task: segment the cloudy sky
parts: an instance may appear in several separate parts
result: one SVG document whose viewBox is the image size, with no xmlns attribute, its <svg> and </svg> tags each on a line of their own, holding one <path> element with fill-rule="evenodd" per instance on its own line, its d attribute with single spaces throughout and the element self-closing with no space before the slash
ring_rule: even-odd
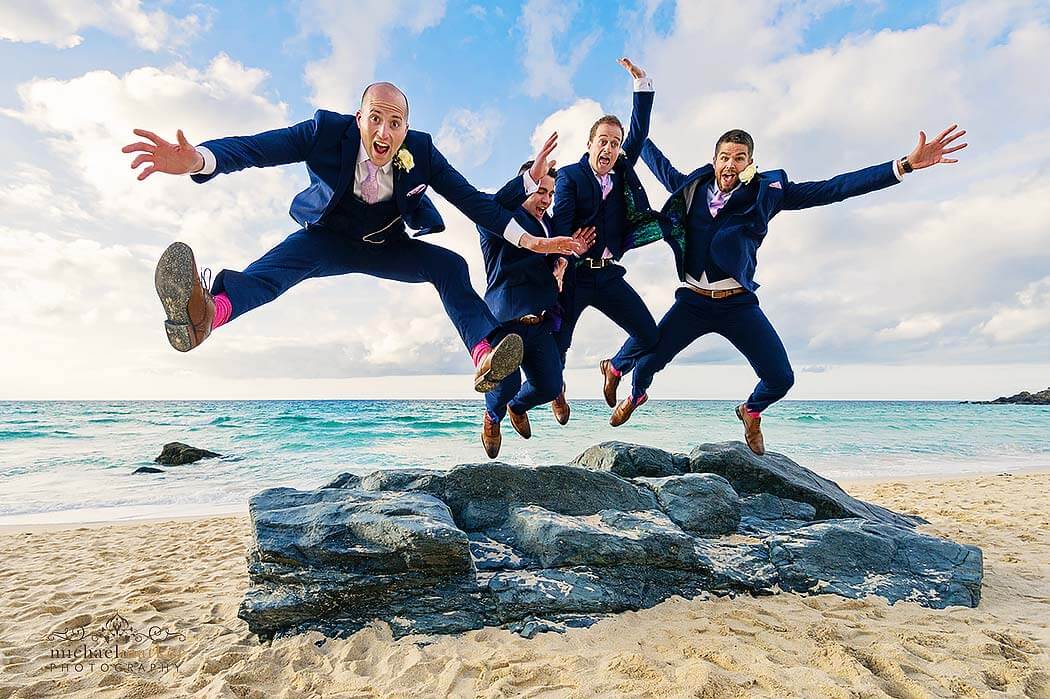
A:
<svg viewBox="0 0 1050 699">
<path fill-rule="evenodd" d="M 605 111 L 628 117 L 630 80 L 614 60 L 627 54 L 653 76 L 657 92 L 651 136 L 683 171 L 703 164 L 720 132 L 739 126 L 755 135 L 759 168 L 784 168 L 795 181 L 819 179 L 903 155 L 913 147 L 919 128 L 933 133 L 956 121 L 969 131 L 960 164 L 916 172 L 897 187 L 835 206 L 778 216 L 760 252 L 761 303 L 785 341 L 798 375 L 793 398 L 977 398 L 1050 385 L 1050 116 L 1046 55 L 1050 40 L 1050 2 L 781 1 L 610 3 L 556 0 L 499 3 L 318 0 L 273 3 L 106 0 L 7 0 L 0 5 L 0 138 L 7 165 L 0 172 L 0 399 L 87 398 L 469 397 L 471 367 L 432 289 L 353 276 L 308 282 L 220 330 L 202 347 L 184 356 L 168 347 L 152 282 L 155 259 L 172 240 L 188 241 L 204 266 L 241 269 L 295 229 L 287 205 L 307 181 L 302 166 L 240 172 L 202 185 L 160 174 L 138 183 L 119 149 L 140 126 L 171 138 L 178 127 L 193 141 L 272 128 L 309 118 L 317 107 L 353 112 L 362 86 L 375 79 L 396 81 L 412 98 L 411 127 L 431 132 L 449 159 L 479 188 L 495 189 L 553 128 L 561 132 L 560 161 L 578 159 L 591 121 Z M 652 397 L 742 398 L 754 382 L 748 366 L 723 339 L 710 336 L 692 346 L 653 384 Z M 580 323 L 569 359 L 570 397 L 599 396 L 597 362 L 617 349 L 623 332 L 592 309 Z M 657 243 L 626 258 L 630 279 L 658 318 L 671 304 L 676 283 L 669 249 Z M 478 291 L 485 283 L 476 230 L 441 200 L 449 231 L 431 240 L 465 255 Z M 655 203 L 667 197 L 642 165 L 643 178 Z"/>
</svg>

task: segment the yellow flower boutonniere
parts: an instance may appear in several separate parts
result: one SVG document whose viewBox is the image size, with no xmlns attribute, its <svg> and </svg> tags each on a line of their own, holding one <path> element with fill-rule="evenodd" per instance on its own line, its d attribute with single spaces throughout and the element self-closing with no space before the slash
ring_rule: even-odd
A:
<svg viewBox="0 0 1050 699">
<path fill-rule="evenodd" d="M 407 173 L 414 167 L 414 160 L 412 154 L 405 148 L 401 148 L 397 153 L 395 159 L 395 164 L 398 168 Z"/>
<path fill-rule="evenodd" d="M 754 163 L 751 163 L 744 171 L 740 172 L 738 176 L 741 182 L 745 185 L 749 184 L 751 180 L 757 175 L 757 169 Z"/>
</svg>

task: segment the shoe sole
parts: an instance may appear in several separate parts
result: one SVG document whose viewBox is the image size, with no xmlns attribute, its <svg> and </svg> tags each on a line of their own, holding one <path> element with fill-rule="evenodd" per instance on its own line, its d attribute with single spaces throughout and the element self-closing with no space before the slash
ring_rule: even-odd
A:
<svg viewBox="0 0 1050 699">
<path fill-rule="evenodd" d="M 191 248 L 184 243 L 177 242 L 170 245 L 161 256 L 155 271 L 155 287 L 167 317 L 164 326 L 169 342 L 174 349 L 181 352 L 188 352 L 195 346 L 188 310 L 188 304 L 193 291 L 193 282 L 196 272 L 195 260 Z"/>
<path fill-rule="evenodd" d="M 493 350 L 489 371 L 478 379 L 475 384 L 475 391 L 482 393 L 486 393 L 497 387 L 500 382 L 520 367 L 523 355 L 523 340 L 518 334 L 510 334 L 500 341 Z"/>
</svg>

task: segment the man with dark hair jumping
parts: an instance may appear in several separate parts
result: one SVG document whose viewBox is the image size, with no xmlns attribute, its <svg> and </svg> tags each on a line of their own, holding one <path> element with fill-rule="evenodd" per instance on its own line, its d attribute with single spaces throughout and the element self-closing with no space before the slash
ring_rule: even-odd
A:
<svg viewBox="0 0 1050 699">
<path fill-rule="evenodd" d="M 787 394 L 795 379 L 784 345 L 759 305 L 754 278 L 758 249 L 766 234 L 768 221 L 781 211 L 822 206 L 898 184 L 908 172 L 955 161 L 944 156 L 964 148 L 968 144 L 950 145 L 966 133 L 953 124 L 928 143 L 925 133 L 920 131 L 918 143 L 908 156 L 822 181 L 794 183 L 782 169 L 758 173 L 754 165 L 754 143 L 749 133 L 736 129 L 726 132 L 716 142 L 713 162 L 686 174 L 679 172 L 650 140 L 645 143 L 641 157 L 671 194 L 662 211 L 667 227 L 665 238 L 674 251 L 681 286 L 675 294 L 676 301 L 659 323 L 659 343 L 638 360 L 634 370 L 632 393 L 617 405 L 609 422 L 614 426 L 622 425 L 645 400 L 654 375 L 696 339 L 711 332 L 724 336 L 746 357 L 760 380 L 748 399 L 736 407 L 736 416 L 743 423 L 746 443 L 755 454 L 764 454 L 764 441 L 760 425 L 760 412 Z"/>
</svg>

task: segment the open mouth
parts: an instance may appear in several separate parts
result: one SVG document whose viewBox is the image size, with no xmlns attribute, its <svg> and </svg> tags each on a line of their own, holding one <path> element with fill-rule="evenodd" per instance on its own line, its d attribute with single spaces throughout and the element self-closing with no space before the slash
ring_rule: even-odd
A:
<svg viewBox="0 0 1050 699">
<path fill-rule="evenodd" d="M 736 174 L 733 170 L 728 172 L 724 172 L 720 175 L 722 183 L 727 184 L 731 183 L 736 177 Z"/>
<path fill-rule="evenodd" d="M 388 144 L 377 141 L 373 142 L 373 151 L 374 155 L 381 157 L 387 155 L 390 151 L 390 145 Z"/>
<path fill-rule="evenodd" d="M 611 159 L 607 156 L 603 155 L 599 155 L 597 159 L 598 165 L 603 168 L 608 167 L 611 163 Z"/>
</svg>

